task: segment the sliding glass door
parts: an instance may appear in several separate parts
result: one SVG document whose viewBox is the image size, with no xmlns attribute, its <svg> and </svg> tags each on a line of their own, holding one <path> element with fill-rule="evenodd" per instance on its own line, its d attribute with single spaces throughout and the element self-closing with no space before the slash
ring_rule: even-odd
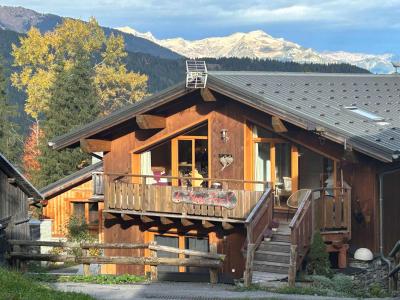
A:
<svg viewBox="0 0 400 300">
<path fill-rule="evenodd" d="M 280 190 L 282 194 L 289 194 L 297 189 L 297 148 L 288 141 L 284 140 L 274 133 L 263 128 L 253 125 L 252 130 L 252 171 L 252 176 L 254 181 L 262 181 L 271 183 L 273 187 L 275 187 Z M 254 184 L 254 189 L 260 191 L 265 190 L 265 184 L 259 183 Z M 294 186 L 292 183 L 296 181 Z"/>
</svg>

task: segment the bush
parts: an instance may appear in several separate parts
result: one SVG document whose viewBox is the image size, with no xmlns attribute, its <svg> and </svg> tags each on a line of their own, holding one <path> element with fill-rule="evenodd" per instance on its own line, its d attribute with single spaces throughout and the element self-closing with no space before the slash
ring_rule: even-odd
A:
<svg viewBox="0 0 400 300">
<path fill-rule="evenodd" d="M 72 242 L 83 243 L 93 243 L 99 241 L 95 237 L 90 234 L 89 229 L 87 224 L 83 218 L 79 218 L 75 216 L 71 216 L 68 222 L 66 227 L 67 231 L 67 235 L 66 236 L 68 241 Z M 101 254 L 100 249 L 89 249 L 89 256 L 97 256 Z M 82 256 L 82 250 L 78 248 L 71 249 L 72 254 L 78 257 Z"/>
<path fill-rule="evenodd" d="M 310 251 L 307 257 L 307 271 L 309 274 L 326 276 L 330 278 L 333 274 L 330 263 L 329 259 L 329 255 L 326 251 L 326 246 L 321 236 L 320 232 L 316 232 L 313 238 L 313 242 L 311 245 Z"/>
</svg>

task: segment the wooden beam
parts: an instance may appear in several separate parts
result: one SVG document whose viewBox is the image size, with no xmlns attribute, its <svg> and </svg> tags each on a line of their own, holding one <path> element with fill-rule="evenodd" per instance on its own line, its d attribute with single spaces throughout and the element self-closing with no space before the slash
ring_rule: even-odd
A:
<svg viewBox="0 0 400 300">
<path fill-rule="evenodd" d="M 214 224 L 206 220 L 202 220 L 202 226 L 205 228 L 210 228 L 214 226 Z"/>
<path fill-rule="evenodd" d="M 275 116 L 272 116 L 272 126 L 275 132 L 280 132 L 278 133 L 286 132 L 288 131 L 286 127 L 283 123 L 281 119 Z"/>
<path fill-rule="evenodd" d="M 194 222 L 191 221 L 187 219 L 183 218 L 181 220 L 181 224 L 184 226 L 190 226 L 194 225 Z"/>
<path fill-rule="evenodd" d="M 141 215 L 140 218 L 143 223 L 150 223 L 154 221 L 154 219 L 144 215 Z"/>
<path fill-rule="evenodd" d="M 235 227 L 231 224 L 227 222 L 222 222 L 222 226 L 224 230 L 230 230 L 234 228 Z"/>
<path fill-rule="evenodd" d="M 137 116 L 136 117 L 136 121 L 140 129 L 161 129 L 166 127 L 166 118 L 161 116 L 151 115 L 139 115 Z"/>
<path fill-rule="evenodd" d="M 213 102 L 217 100 L 215 96 L 212 91 L 207 88 L 202 88 L 204 89 L 200 89 L 200 93 L 202 97 L 205 102 Z"/>
<path fill-rule="evenodd" d="M 164 225 L 170 225 L 174 223 L 175 222 L 171 219 L 166 217 L 160 217 L 160 222 Z"/>
<path fill-rule="evenodd" d="M 107 152 L 111 151 L 111 141 L 95 139 L 81 139 L 80 142 L 80 146 L 83 151 L 88 153 L 97 152 Z"/>
</svg>

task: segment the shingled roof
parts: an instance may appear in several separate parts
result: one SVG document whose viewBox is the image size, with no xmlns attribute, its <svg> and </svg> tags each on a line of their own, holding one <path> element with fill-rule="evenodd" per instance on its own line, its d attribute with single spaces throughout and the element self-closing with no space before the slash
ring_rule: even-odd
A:
<svg viewBox="0 0 400 300">
<path fill-rule="evenodd" d="M 39 191 L 32 185 L 12 163 L 8 161 L 6 157 L 0 153 L 0 170 L 6 174 L 9 178 L 13 178 L 15 179 L 15 183 L 28 197 L 33 198 L 33 199 L 38 201 L 42 199 L 43 199 L 43 197 Z"/>
<path fill-rule="evenodd" d="M 257 109 L 276 115 L 284 120 L 306 129 L 323 128 L 327 137 L 341 143 L 345 142 L 357 150 L 383 161 L 389 162 L 399 157 L 400 151 L 400 75 L 309 73 L 248 72 L 247 72 L 209 72 L 207 87 Z M 185 85 L 181 84 L 127 107 L 103 119 L 90 124 L 70 134 L 65 135 L 53 141 L 53 147 L 57 149 L 76 143 L 79 137 L 86 137 L 94 133 L 100 132 L 113 120 L 117 119 L 126 120 L 176 98 L 181 95 L 190 91 L 185 89 Z"/>
</svg>

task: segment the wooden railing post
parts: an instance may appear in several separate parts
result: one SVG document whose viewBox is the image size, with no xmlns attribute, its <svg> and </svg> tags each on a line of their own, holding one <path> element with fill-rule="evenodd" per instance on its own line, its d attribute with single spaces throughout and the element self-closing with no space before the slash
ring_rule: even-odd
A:
<svg viewBox="0 0 400 300">
<path fill-rule="evenodd" d="M 212 268 L 210 268 L 209 271 L 210 279 L 210 283 L 212 284 L 216 284 L 218 281 L 218 269 Z M 216 243 L 210 243 L 210 253 L 212 253 L 216 254 L 217 252 L 217 247 Z"/>
<path fill-rule="evenodd" d="M 88 276 L 91 275 L 90 268 L 90 263 L 83 263 L 83 274 L 84 276 Z M 83 249 L 82 250 L 82 257 L 84 258 L 88 257 L 89 251 L 90 250 L 85 248 Z"/>
<path fill-rule="evenodd" d="M 295 282 L 297 269 L 297 261 L 296 263 L 297 257 L 297 245 L 291 245 L 290 250 L 290 259 L 288 277 L 288 283 L 289 287 L 293 287 L 295 286 Z"/>
<path fill-rule="evenodd" d="M 153 281 L 157 281 L 158 279 L 158 267 L 155 265 L 151 265 L 150 268 L 150 279 Z M 151 249 L 150 250 L 150 257 L 157 259 L 157 250 Z M 155 241 L 154 241 L 150 243 L 150 245 L 155 246 L 157 246 L 157 242 Z"/>
<path fill-rule="evenodd" d="M 147 200 L 149 199 L 146 199 L 146 177 L 142 177 L 141 180 L 141 197 L 140 201 L 141 203 L 141 207 L 142 211 L 146 211 L 147 209 Z"/>
<path fill-rule="evenodd" d="M 248 287 L 252 284 L 253 270 L 253 265 L 255 249 L 256 245 L 252 243 L 250 243 L 247 245 L 246 264 L 244 278 L 244 284 L 247 288 Z"/>
</svg>

